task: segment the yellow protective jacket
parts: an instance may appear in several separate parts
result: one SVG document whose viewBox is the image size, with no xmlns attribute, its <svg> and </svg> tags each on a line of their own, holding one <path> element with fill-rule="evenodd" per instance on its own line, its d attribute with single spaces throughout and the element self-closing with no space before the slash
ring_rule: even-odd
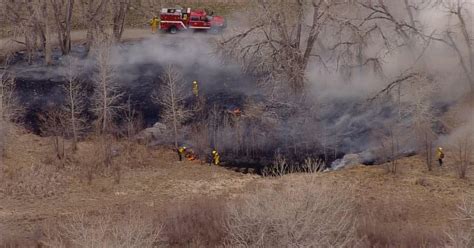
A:
<svg viewBox="0 0 474 248">
<path fill-rule="evenodd" d="M 444 158 L 444 152 L 442 150 L 438 149 L 437 148 L 436 155 L 436 159 L 439 159 L 437 160 L 442 159 Z"/>
<path fill-rule="evenodd" d="M 155 28 L 159 25 L 160 21 L 160 19 L 158 18 L 152 18 L 149 23 L 151 24 L 149 25 Z"/>
<path fill-rule="evenodd" d="M 220 161 L 220 157 L 218 153 L 217 152 L 213 154 L 213 162 L 215 165 L 219 165 Z"/>
<path fill-rule="evenodd" d="M 199 87 L 197 83 L 195 84 L 193 84 L 193 94 L 197 97 L 198 97 L 199 91 Z"/>
</svg>

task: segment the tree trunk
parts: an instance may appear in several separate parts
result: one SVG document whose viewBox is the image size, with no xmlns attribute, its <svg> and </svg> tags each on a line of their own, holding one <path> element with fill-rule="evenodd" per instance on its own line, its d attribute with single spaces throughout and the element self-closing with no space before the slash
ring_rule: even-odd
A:
<svg viewBox="0 0 474 248">
<path fill-rule="evenodd" d="M 123 32 L 126 14 L 129 6 L 130 1 L 128 0 L 120 0 L 119 3 L 114 3 L 112 4 L 116 4 L 115 8 L 115 11 L 113 19 L 113 31 L 114 37 L 116 41 L 120 41 Z"/>
<path fill-rule="evenodd" d="M 47 65 L 51 65 L 52 64 L 52 60 L 51 58 L 52 54 L 52 50 L 50 42 L 50 27 L 47 18 L 47 3 L 45 3 L 45 8 L 46 10 L 44 18 L 45 32 L 45 45 L 44 50 L 45 58 L 45 62 Z"/>
<path fill-rule="evenodd" d="M 71 125 L 73 134 L 73 138 L 72 149 L 75 151 L 77 148 L 77 141 L 78 139 L 76 122 L 75 113 L 76 115 L 75 102 L 74 93 L 72 88 L 72 84 L 70 81 L 69 93 L 71 108 Z"/>
</svg>

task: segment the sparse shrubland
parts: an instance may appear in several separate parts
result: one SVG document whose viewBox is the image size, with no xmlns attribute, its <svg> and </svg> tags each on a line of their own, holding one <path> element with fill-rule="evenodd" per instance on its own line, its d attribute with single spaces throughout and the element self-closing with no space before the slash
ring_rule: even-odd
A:
<svg viewBox="0 0 474 248">
<path fill-rule="evenodd" d="M 39 245 L 47 247 L 447 247 L 473 247 L 473 205 L 470 199 L 454 209 L 462 196 L 472 194 L 474 139 L 472 103 L 463 103 L 474 95 L 474 60 L 472 24 L 472 2 L 459 0 L 435 1 L 410 0 L 400 1 L 340 0 L 234 1 L 240 7 L 229 15 L 229 28 L 221 34 L 204 38 L 199 34 L 158 35 L 144 40 L 120 43 L 128 25 L 144 23 L 163 6 L 178 1 L 35 0 L 31 1 L 0 1 L 0 23 L 6 23 L 10 38 L 18 47 L 1 48 L 0 76 L 0 247 Z M 446 152 L 445 165 L 436 167 L 434 148 L 442 145 Z M 351 168 L 334 172 L 331 163 L 351 158 Z M 465 107 L 451 125 L 446 123 L 446 118 L 458 104 Z M 85 38 L 81 44 L 74 44 L 71 33 L 74 28 L 83 29 Z M 221 166 L 208 165 L 211 149 L 219 150 Z M 176 150 L 186 145 L 189 161 L 177 161 Z M 199 94 L 193 95 L 191 83 L 199 81 Z M 263 175 L 246 175 L 240 171 L 257 172 Z M 375 165 L 362 168 L 361 163 Z"/>
<path fill-rule="evenodd" d="M 124 215 L 115 215 L 105 212 L 95 216 L 87 216 L 84 214 L 76 214 L 61 222 L 57 223 L 52 223 L 42 228 L 42 235 L 39 240 L 39 244 L 45 247 L 105 247 L 130 248 L 153 247 L 159 244 L 163 227 L 159 223 L 155 223 L 153 219 L 148 216 L 142 216 L 133 209 L 129 209 Z"/>
<path fill-rule="evenodd" d="M 244 196 L 239 203 L 230 207 L 226 228 L 228 235 L 227 244 L 231 247 L 350 247 L 357 246 L 359 240 L 356 236 L 355 209 L 354 199 L 347 189 L 330 189 L 313 182 L 307 184 L 303 181 L 296 183 L 295 187 L 284 188 L 280 191 L 273 189 L 261 189 L 253 194 Z"/>
</svg>

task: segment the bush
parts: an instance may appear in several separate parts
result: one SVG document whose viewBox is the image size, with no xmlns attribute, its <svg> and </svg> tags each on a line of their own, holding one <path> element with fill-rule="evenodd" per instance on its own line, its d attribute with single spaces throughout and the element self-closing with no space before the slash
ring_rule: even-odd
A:
<svg viewBox="0 0 474 248">
<path fill-rule="evenodd" d="M 225 244 L 232 247 L 352 247 L 356 245 L 355 230 L 352 201 L 350 195 L 345 194 L 340 190 L 331 190 L 327 188 L 319 188 L 314 183 L 295 187 L 287 187 L 280 192 L 273 189 L 262 190 L 245 198 L 242 203 L 230 205 L 230 215 L 226 225 L 226 229 L 229 235 Z"/>
<path fill-rule="evenodd" d="M 207 198 L 202 199 L 193 199 L 176 204 L 174 207 L 169 209 L 166 213 L 167 215 L 164 224 L 165 230 L 164 234 L 167 238 L 168 242 L 171 246 L 186 247 L 215 247 L 221 245 L 226 235 L 225 228 L 225 220 L 227 216 L 226 206 L 223 200 Z"/>
<path fill-rule="evenodd" d="M 468 172 L 469 167 L 471 166 L 474 161 L 474 136 L 470 134 L 465 134 L 454 139 L 454 144 L 452 147 L 453 152 L 452 154 L 454 159 L 456 171 L 458 175 L 458 177 L 462 179 L 466 177 Z"/>
<path fill-rule="evenodd" d="M 474 198 L 469 200 L 465 200 L 458 206 L 458 210 L 455 214 L 455 219 L 456 223 L 447 234 L 451 247 L 474 247 Z"/>
<path fill-rule="evenodd" d="M 162 229 L 160 225 L 155 225 L 151 219 L 132 212 L 135 210 L 130 210 L 129 214 L 125 216 L 114 216 L 110 214 L 105 214 L 98 216 L 90 216 L 88 217 L 83 214 L 78 214 L 73 216 L 67 220 L 58 224 L 46 226 L 43 230 L 43 236 L 40 242 L 44 247 L 101 247 L 128 248 L 155 247 L 159 240 Z"/>
</svg>

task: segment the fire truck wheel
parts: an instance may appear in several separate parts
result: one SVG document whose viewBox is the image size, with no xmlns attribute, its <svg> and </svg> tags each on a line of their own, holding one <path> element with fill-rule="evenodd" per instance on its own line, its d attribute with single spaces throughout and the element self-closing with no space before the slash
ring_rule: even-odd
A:
<svg viewBox="0 0 474 248">
<path fill-rule="evenodd" d="M 216 27 L 214 27 L 210 29 L 210 33 L 213 34 L 218 34 L 220 31 L 220 29 Z"/>
<path fill-rule="evenodd" d="M 169 32 L 172 34 L 176 34 L 178 30 L 175 26 L 173 26 L 169 28 Z"/>
</svg>

